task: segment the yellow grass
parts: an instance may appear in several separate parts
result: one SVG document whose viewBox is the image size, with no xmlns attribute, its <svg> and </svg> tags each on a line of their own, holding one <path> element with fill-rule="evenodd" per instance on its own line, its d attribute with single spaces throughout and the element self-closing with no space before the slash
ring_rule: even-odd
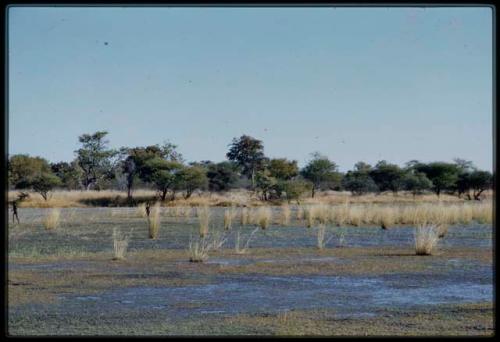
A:
<svg viewBox="0 0 500 342">
<path fill-rule="evenodd" d="M 291 212 L 290 207 L 286 204 L 285 204 L 281 206 L 280 220 L 279 224 L 283 226 L 287 226 L 290 224 L 290 220 Z"/>
<path fill-rule="evenodd" d="M 52 208 L 48 213 L 43 219 L 42 222 L 46 230 L 52 230 L 58 227 L 60 222 L 60 209 L 58 208 Z"/>
<path fill-rule="evenodd" d="M 113 241 L 114 255 L 113 260 L 123 260 L 125 259 L 125 255 L 128 247 L 128 238 L 119 233 L 115 227 L 113 230 Z"/>
<path fill-rule="evenodd" d="M 240 212 L 240 223 L 243 227 L 244 226 L 248 224 L 249 224 L 249 217 L 250 213 L 248 209 L 249 208 L 243 207 Z"/>
<path fill-rule="evenodd" d="M 225 230 L 229 230 L 232 228 L 232 224 L 233 220 L 236 216 L 236 210 L 234 206 L 233 206 L 229 209 L 225 209 L 224 212 L 223 220 L 224 222 L 224 228 Z"/>
<path fill-rule="evenodd" d="M 149 234 L 149 238 L 154 239 L 158 237 L 160 226 L 160 210 L 161 212 L 160 203 L 156 202 L 154 206 L 151 209 L 150 215 L 148 218 Z"/>
<path fill-rule="evenodd" d="M 199 233 L 202 238 L 207 236 L 208 234 L 210 220 L 211 212 L 209 207 L 207 206 L 204 206 L 197 208 L 197 215 L 199 222 Z"/>
<path fill-rule="evenodd" d="M 270 208 L 268 207 L 259 207 L 256 212 L 256 218 L 254 222 L 256 222 L 262 229 L 266 229 L 270 224 L 272 219 L 272 212 Z"/>
<path fill-rule="evenodd" d="M 433 250 L 437 243 L 439 238 L 438 235 L 439 234 L 437 225 L 418 225 L 415 229 L 415 249 L 417 255 L 432 255 Z"/>
<path fill-rule="evenodd" d="M 339 205 L 347 201 L 354 204 L 366 204 L 423 203 L 463 203 L 465 200 L 452 195 L 442 194 L 439 198 L 434 194 L 417 195 L 414 199 L 411 193 L 400 192 L 397 196 L 391 193 L 386 193 L 378 195 L 370 194 L 359 196 L 353 196 L 348 192 L 328 191 L 324 192 L 317 192 L 316 198 L 304 197 L 301 202 L 307 204 L 316 204 Z M 127 196 L 125 191 L 108 190 L 96 191 L 55 191 L 51 193 L 51 198 L 46 201 L 38 193 L 29 192 L 30 197 L 21 202 L 20 207 L 87 207 L 85 200 L 115 199 L 126 200 Z M 229 206 L 233 205 L 240 206 L 256 206 L 264 204 L 254 192 L 241 189 L 236 189 L 228 192 L 219 194 L 215 193 L 203 192 L 199 195 L 192 196 L 187 200 L 181 197 L 164 203 L 164 205 L 173 206 L 198 207 L 207 205 L 212 206 Z M 155 190 L 146 190 L 136 189 L 133 193 L 133 198 L 148 198 L 152 200 L 157 199 Z M 491 201 L 493 192 L 489 191 L 482 193 L 483 201 Z M 9 191 L 8 197 L 9 201 L 16 199 L 19 191 Z"/>
</svg>

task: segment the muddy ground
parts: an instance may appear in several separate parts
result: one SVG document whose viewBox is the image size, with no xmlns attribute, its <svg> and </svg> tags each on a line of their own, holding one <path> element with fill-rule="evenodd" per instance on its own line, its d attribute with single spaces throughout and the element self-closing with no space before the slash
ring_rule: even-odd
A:
<svg viewBox="0 0 500 342">
<path fill-rule="evenodd" d="M 8 327 L 10 335 L 378 335 L 490 335 L 494 334 L 493 315 L 493 280 L 492 225 L 451 226 L 432 256 L 415 256 L 412 227 L 395 227 L 385 231 L 377 227 L 329 227 L 327 233 L 331 239 L 324 250 L 316 249 L 316 228 L 305 228 L 301 222 L 293 221 L 290 227 L 271 226 L 254 234 L 246 254 L 237 254 L 234 249 L 236 232 L 240 232 L 241 241 L 245 242 L 255 227 L 234 225 L 225 235 L 226 241 L 221 249 L 209 253 L 209 259 L 203 263 L 189 263 L 188 243 L 199 234 L 195 217 L 182 218 L 163 215 L 159 239 L 149 240 L 146 222 L 131 209 L 64 209 L 61 214 L 61 225 L 53 231 L 46 231 L 40 223 L 46 210 L 21 208 L 21 225 L 9 225 L 8 302 Z M 126 260 L 113 260 L 112 228 L 131 235 Z M 215 209 L 211 231 L 222 232 L 222 210 Z"/>
</svg>

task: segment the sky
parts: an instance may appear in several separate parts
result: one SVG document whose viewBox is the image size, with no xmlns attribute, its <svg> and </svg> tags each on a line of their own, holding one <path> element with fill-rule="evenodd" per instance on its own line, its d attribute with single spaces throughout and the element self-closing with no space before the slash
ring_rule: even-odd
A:
<svg viewBox="0 0 500 342">
<path fill-rule="evenodd" d="M 358 160 L 373 164 L 382 159 L 402 166 L 408 161 L 451 161 L 457 157 L 473 161 L 478 168 L 491 171 L 493 162 L 492 63 L 492 9 L 487 7 L 367 8 L 320 7 L 316 8 L 250 8 L 92 7 L 10 7 L 8 13 L 8 54 L 9 62 L 8 153 L 41 156 L 53 162 L 74 160 L 80 134 L 106 130 L 112 148 L 144 146 L 171 141 L 188 161 L 223 161 L 233 138 L 246 134 L 263 141 L 265 154 L 270 158 L 287 157 L 304 166 L 316 150 L 330 158 L 344 171 L 351 169 Z"/>
</svg>

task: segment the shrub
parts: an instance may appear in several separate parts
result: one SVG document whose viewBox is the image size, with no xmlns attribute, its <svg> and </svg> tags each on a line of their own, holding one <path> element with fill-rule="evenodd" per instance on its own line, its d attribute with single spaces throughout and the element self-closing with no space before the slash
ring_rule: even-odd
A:
<svg viewBox="0 0 500 342">
<path fill-rule="evenodd" d="M 46 230 L 52 230 L 58 227 L 60 222 L 60 209 L 58 208 L 52 208 L 44 218 L 43 220 L 43 224 Z"/>
<path fill-rule="evenodd" d="M 438 229 L 436 225 L 425 225 L 421 224 L 416 227 L 415 232 L 415 247 L 417 255 L 431 255 L 433 250 L 436 245 L 438 241 Z"/>
</svg>

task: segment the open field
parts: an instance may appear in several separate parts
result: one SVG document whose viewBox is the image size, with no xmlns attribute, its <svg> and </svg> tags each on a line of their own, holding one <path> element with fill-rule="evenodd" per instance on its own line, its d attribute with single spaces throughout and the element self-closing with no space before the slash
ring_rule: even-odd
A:
<svg viewBox="0 0 500 342">
<path fill-rule="evenodd" d="M 491 217 L 480 222 L 466 210 L 448 210 L 449 229 L 429 256 L 416 256 L 414 236 L 415 226 L 394 221 L 386 230 L 366 219 L 373 207 L 359 206 L 353 217 L 363 214 L 359 226 L 352 225 L 352 217 L 341 224 L 329 215 L 322 224 L 321 205 L 302 208 L 305 218 L 298 220 L 298 207 L 292 205 L 288 208 L 272 207 L 268 226 L 263 230 L 255 207 L 243 212 L 240 207 L 228 215 L 228 208 L 211 208 L 206 239 L 200 239 L 200 219 L 195 209 L 189 207 L 161 208 L 158 219 L 159 229 L 156 238 L 151 239 L 148 221 L 139 208 L 62 208 L 54 229 L 45 229 L 44 222 L 53 209 L 20 208 L 21 224 L 9 225 L 8 297 L 9 311 L 9 334 L 15 335 L 336 335 L 490 335 L 494 333 L 492 304 L 493 300 L 492 235 Z M 206 248 L 207 257 L 201 262 L 190 262 L 194 242 Z M 323 248 L 318 248 L 319 230 L 324 224 Z M 125 248 L 117 258 L 117 245 Z M 312 212 L 312 227 L 306 228 Z M 283 213 L 288 211 L 289 221 L 283 219 Z M 239 216 L 249 214 L 243 221 Z"/>
<path fill-rule="evenodd" d="M 57 207 L 106 207 L 129 206 L 126 192 L 110 190 L 102 191 L 55 191 L 50 194 L 48 200 L 44 200 L 40 194 L 29 191 L 30 197 L 20 203 L 19 207 L 38 207 L 42 208 Z M 413 196 L 412 194 L 401 192 L 396 195 L 392 193 L 372 194 L 367 194 L 359 196 L 354 196 L 349 192 L 326 191 L 317 193 L 315 197 L 305 196 L 300 200 L 300 204 L 329 204 L 360 203 L 368 204 L 415 203 L 461 203 L 467 201 L 454 195 L 442 194 L 438 197 L 432 193 Z M 238 189 L 224 193 L 214 193 L 202 192 L 194 194 L 187 200 L 183 198 L 182 194 L 178 194 L 175 200 L 162 203 L 166 206 L 198 206 L 202 205 L 219 206 L 257 206 L 269 204 L 260 200 L 258 196 L 252 191 Z M 135 190 L 133 194 L 133 199 L 136 204 L 157 199 L 156 192 L 152 190 Z M 489 202 L 492 198 L 492 191 L 485 191 L 481 197 Z M 15 200 L 19 191 L 9 191 L 8 196 L 9 201 Z"/>
</svg>

